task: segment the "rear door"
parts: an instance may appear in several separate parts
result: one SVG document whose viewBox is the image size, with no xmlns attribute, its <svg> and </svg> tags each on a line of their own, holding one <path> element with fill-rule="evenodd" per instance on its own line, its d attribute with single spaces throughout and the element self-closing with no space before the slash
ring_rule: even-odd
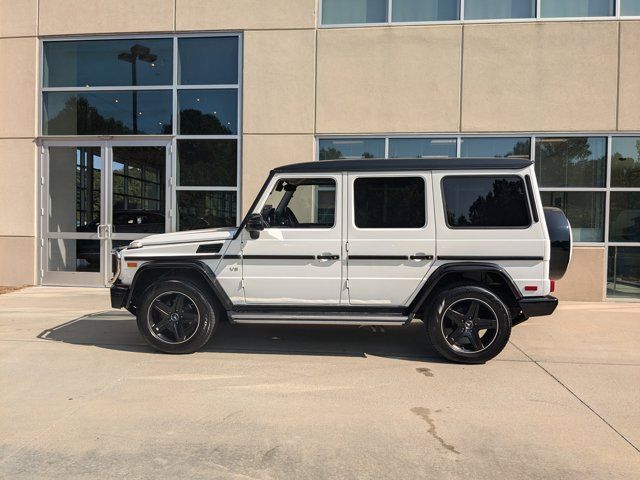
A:
<svg viewBox="0 0 640 480">
<path fill-rule="evenodd" d="M 347 271 L 349 303 L 355 305 L 398 306 L 407 304 L 431 267 L 435 254 L 435 227 L 433 219 L 433 206 L 431 176 L 429 172 L 389 174 L 391 173 L 355 173 L 347 175 L 348 192 L 347 223 Z"/>
</svg>

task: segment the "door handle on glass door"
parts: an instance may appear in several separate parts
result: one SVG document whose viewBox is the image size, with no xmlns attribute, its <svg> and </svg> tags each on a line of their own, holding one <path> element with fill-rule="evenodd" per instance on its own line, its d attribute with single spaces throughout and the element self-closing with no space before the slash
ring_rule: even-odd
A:
<svg viewBox="0 0 640 480">
<path fill-rule="evenodd" d="M 321 255 L 317 255 L 316 257 L 317 259 L 322 261 L 337 260 L 339 259 L 339 255 L 327 254 L 323 254 Z"/>
</svg>

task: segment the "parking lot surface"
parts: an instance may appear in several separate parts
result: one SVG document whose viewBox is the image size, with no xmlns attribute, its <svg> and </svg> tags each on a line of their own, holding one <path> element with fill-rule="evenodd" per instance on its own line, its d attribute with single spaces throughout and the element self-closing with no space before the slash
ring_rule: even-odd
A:
<svg viewBox="0 0 640 480">
<path fill-rule="evenodd" d="M 0 295 L 0 478 L 50 478 L 330 479 L 497 478 L 550 479 L 640 479 L 640 303 L 563 303 L 552 317 L 535 318 L 515 327 L 509 345 L 499 357 L 483 366 L 444 364 L 426 342 L 421 322 L 403 328 L 222 325 L 204 350 L 184 357 L 155 353 L 143 343 L 130 313 L 110 309 L 107 289 L 36 287 Z"/>
</svg>

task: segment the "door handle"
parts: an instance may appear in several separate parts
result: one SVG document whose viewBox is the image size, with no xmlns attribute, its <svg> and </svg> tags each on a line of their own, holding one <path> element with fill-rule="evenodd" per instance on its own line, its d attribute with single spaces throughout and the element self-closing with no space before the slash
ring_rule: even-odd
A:
<svg viewBox="0 0 640 480">
<path fill-rule="evenodd" d="M 317 259 L 322 261 L 337 260 L 339 259 L 339 255 L 328 254 L 324 254 L 322 255 L 317 255 L 316 257 Z"/>
<path fill-rule="evenodd" d="M 433 260 L 433 255 L 419 254 L 413 254 L 415 255 L 410 255 L 409 258 L 410 260 L 421 261 L 429 260 Z"/>
</svg>

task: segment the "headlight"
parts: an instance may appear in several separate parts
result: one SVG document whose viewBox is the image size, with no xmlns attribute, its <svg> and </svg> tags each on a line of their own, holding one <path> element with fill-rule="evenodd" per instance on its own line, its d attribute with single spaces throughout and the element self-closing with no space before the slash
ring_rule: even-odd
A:
<svg viewBox="0 0 640 480">
<path fill-rule="evenodd" d="M 142 244 L 140 241 L 136 240 L 135 240 L 129 244 L 127 248 L 129 249 L 133 249 L 142 248 Z"/>
</svg>

